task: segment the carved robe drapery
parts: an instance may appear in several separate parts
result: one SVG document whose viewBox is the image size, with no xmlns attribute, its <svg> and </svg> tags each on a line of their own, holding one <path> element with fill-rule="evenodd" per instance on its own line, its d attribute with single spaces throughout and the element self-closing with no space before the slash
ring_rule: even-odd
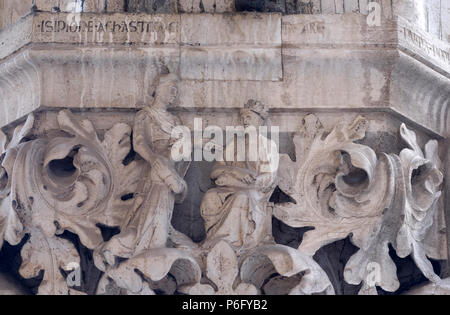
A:
<svg viewBox="0 0 450 315">
<path fill-rule="evenodd" d="M 227 146 L 225 153 L 230 147 L 235 150 L 234 161 L 224 161 L 217 161 L 212 172 L 211 177 L 219 187 L 211 189 L 206 193 L 201 206 L 201 213 L 205 221 L 205 226 L 207 233 L 207 240 L 213 240 L 220 239 L 228 241 L 232 245 L 243 250 L 253 248 L 266 238 L 271 239 L 271 213 L 267 208 L 268 201 L 276 185 L 277 171 L 278 166 L 271 153 L 276 152 L 276 143 L 259 134 L 258 139 L 258 146 L 262 147 L 258 161 L 249 161 L 248 144 L 246 150 L 245 161 L 238 161 L 236 151 L 238 146 L 232 143 Z M 255 179 L 254 183 L 247 183 L 241 179 L 248 175 Z"/>
</svg>

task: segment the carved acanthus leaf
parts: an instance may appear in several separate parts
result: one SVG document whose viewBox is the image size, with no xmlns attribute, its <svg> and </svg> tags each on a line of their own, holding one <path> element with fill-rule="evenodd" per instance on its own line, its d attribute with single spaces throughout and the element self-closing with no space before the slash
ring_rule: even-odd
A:
<svg viewBox="0 0 450 315">
<path fill-rule="evenodd" d="M 75 294 L 79 295 L 81 292 L 69 288 L 66 278 L 62 275 L 62 270 L 69 271 L 71 265 L 79 265 L 80 261 L 79 256 L 72 243 L 64 239 L 55 236 L 48 238 L 39 229 L 31 229 L 30 238 L 27 243 L 23 246 L 21 253 L 23 262 L 19 271 L 22 276 L 26 278 L 33 278 L 39 276 L 42 270 L 44 272 L 42 281 L 39 287 L 38 294 L 43 295 L 60 295 Z"/>
<path fill-rule="evenodd" d="M 234 287 L 234 285 L 239 273 L 238 264 L 238 259 L 234 250 L 227 242 L 222 240 L 213 246 L 207 255 L 206 260 L 206 277 L 215 284 L 218 290 L 215 290 L 211 285 L 196 283 L 198 284 L 182 287 L 182 292 L 193 295 L 195 294 L 208 295 L 212 294 L 223 295 L 254 295 L 258 293 L 256 287 L 249 283 L 242 281 Z"/>
<path fill-rule="evenodd" d="M 374 236 L 373 230 L 378 225 L 381 218 L 381 213 L 387 206 L 393 193 L 393 185 L 384 185 L 391 180 L 383 180 L 391 177 L 390 171 L 385 166 L 385 160 L 378 163 L 374 152 L 369 147 L 353 143 L 364 136 L 366 121 L 359 116 L 348 126 L 339 123 L 328 135 L 323 131 L 315 116 L 306 116 L 301 132 L 294 137 L 294 142 L 301 157 L 297 157 L 297 162 L 286 163 L 280 166 L 295 170 L 294 183 L 287 185 L 292 188 L 287 192 L 296 202 L 276 205 L 274 215 L 287 224 L 294 227 L 315 227 L 305 234 L 299 249 L 303 252 L 312 256 L 318 249 L 327 244 L 346 237 L 353 232 L 353 241 L 363 247 L 367 246 L 368 240 Z"/>
<path fill-rule="evenodd" d="M 401 136 L 411 149 L 405 149 L 400 152 L 404 182 L 404 188 L 405 200 L 403 216 L 404 218 L 396 240 L 396 250 L 399 257 L 405 257 L 411 254 L 416 264 L 426 277 L 435 283 L 441 279 L 436 275 L 430 262 L 426 256 L 426 250 L 423 243 L 426 233 L 433 223 L 434 214 L 435 214 L 437 201 L 441 195 L 440 186 L 443 180 L 443 176 L 439 169 L 440 163 L 437 152 L 438 148 L 437 141 L 431 140 L 425 145 L 425 156 L 418 144 L 415 133 L 402 124 L 400 130 Z"/>
<path fill-rule="evenodd" d="M 10 205 L 10 197 L 6 197 L 5 199 L 0 199 L 0 249 L 2 246 L 4 240 L 13 245 L 17 245 L 20 241 L 22 237 L 22 233 L 23 227 L 21 222 L 14 209 Z"/>
<path fill-rule="evenodd" d="M 285 176 L 287 180 L 293 179 L 292 183 L 284 184 L 282 188 L 287 188 L 287 192 L 296 202 L 292 203 L 275 205 L 275 215 L 284 222 L 295 227 L 312 226 L 314 230 L 307 232 L 299 248 L 299 251 L 312 255 L 322 246 L 351 235 L 352 243 L 361 249 L 349 259 L 344 271 L 345 281 L 355 285 L 364 282 L 360 293 L 376 293 L 376 285 L 390 292 L 398 290 L 399 284 L 396 273 L 396 267 L 389 254 L 389 244 L 392 244 L 400 257 L 405 257 L 411 254 L 418 267 L 429 280 L 436 282 L 440 281 L 426 255 L 426 250 L 423 240 L 433 221 L 437 201 L 440 195 L 439 187 L 442 181 L 437 152 L 437 142 L 433 140 L 427 143 L 425 156 L 417 142 L 415 133 L 409 130 L 402 124 L 400 134 L 410 148 L 402 150 L 399 156 L 383 154 L 377 159 L 373 150 L 366 146 L 352 143 L 364 136 L 362 119 L 358 118 L 347 128 L 339 124 L 327 135 L 321 131 L 321 124 L 311 115 L 306 117 L 300 132 L 294 139 L 297 153 L 303 158 L 286 166 L 296 168 L 295 175 Z"/>
<path fill-rule="evenodd" d="M 83 244 L 89 248 L 94 248 L 103 242 L 98 224 L 109 226 L 119 226 L 123 217 L 134 202 L 132 197 L 140 178 L 141 169 L 137 162 L 132 162 L 125 166 L 123 161 L 131 149 L 131 128 L 125 124 L 117 124 L 105 133 L 104 142 L 100 141 L 92 124 L 89 120 L 80 120 L 68 111 L 61 111 L 58 116 L 58 122 L 61 129 L 73 136 L 50 139 L 44 156 L 43 177 L 42 181 L 46 189 L 40 193 L 49 208 L 48 212 L 53 214 L 50 218 L 57 222 L 58 227 L 57 234 L 65 229 L 77 234 L 80 238 Z M 65 168 L 61 169 L 55 161 L 73 160 L 72 173 L 65 173 Z M 55 232 L 47 230 L 48 235 Z"/>
<path fill-rule="evenodd" d="M 16 175 L 14 169 L 15 169 L 16 157 L 20 149 L 22 141 L 31 133 L 34 123 L 34 115 L 30 114 L 24 123 L 15 128 L 12 139 L 8 142 L 7 136 L 0 130 L 0 248 L 2 247 L 4 239 L 10 243 L 10 244 L 15 245 L 19 243 L 23 236 L 23 226 L 16 211 L 17 203 L 13 203 L 12 196 L 11 187 L 14 176 Z"/>
<path fill-rule="evenodd" d="M 437 154 L 437 142 L 432 140 L 427 143 L 425 157 L 417 142 L 416 134 L 408 129 L 402 124 L 400 130 L 400 134 L 410 148 L 401 151 L 400 156 L 394 155 L 387 156 L 395 175 L 395 196 L 389 208 L 385 212 L 378 235 L 372 242 L 369 249 L 363 248 L 350 259 L 345 270 L 345 280 L 350 283 L 359 284 L 363 280 L 364 286 L 360 292 L 374 292 L 375 284 L 386 290 L 392 292 L 398 289 L 399 285 L 396 275 L 396 268 L 388 254 L 388 244 L 392 243 L 399 257 L 412 256 L 417 266 L 427 278 L 434 282 L 439 282 L 440 278 L 434 273 L 433 267 L 427 257 L 423 241 L 426 234 L 432 224 L 437 201 L 440 195 L 439 187 L 442 182 L 442 175 L 438 169 L 440 164 Z"/>
<path fill-rule="evenodd" d="M 376 294 L 375 286 L 379 286 L 387 291 L 393 292 L 397 290 L 400 284 L 397 278 L 397 269 L 389 254 L 389 244 L 392 243 L 400 226 L 399 219 L 401 212 L 403 201 L 402 197 L 397 193 L 390 196 L 391 198 L 378 225 L 374 226 L 368 242 L 364 244 L 354 243 L 361 249 L 350 258 L 345 267 L 344 274 L 344 278 L 347 283 L 358 285 L 363 281 L 364 284 L 359 294 Z M 395 187 L 401 184 L 401 180 L 395 175 L 395 171 L 400 165 L 399 157 L 382 154 L 379 160 L 384 162 L 379 169 L 386 169 L 387 173 L 392 175 L 388 177 L 375 179 L 381 184 L 388 186 L 390 191 L 395 191 Z"/>
<path fill-rule="evenodd" d="M 289 294 L 296 295 L 329 294 L 334 294 L 334 289 L 327 275 L 323 270 L 312 258 L 307 255 L 303 254 L 299 251 L 289 247 L 281 245 L 268 245 L 259 247 L 246 258 L 242 264 L 240 274 L 242 281 L 251 283 L 261 290 L 264 284 L 273 274 L 277 273 L 286 278 L 290 277 L 299 276 L 292 281 L 279 281 L 278 286 L 286 286 L 289 288 L 282 290 Z"/>
<path fill-rule="evenodd" d="M 53 258 L 61 256 L 71 257 L 71 261 L 79 261 L 67 242 L 54 236 L 67 230 L 77 234 L 83 244 L 89 248 L 94 248 L 104 242 L 98 224 L 118 227 L 134 201 L 133 194 L 138 184 L 142 170 L 140 162 L 122 163 L 131 150 L 131 128 L 125 124 L 117 124 L 105 133 L 103 142 L 98 137 L 95 128 L 89 120 L 76 118 L 70 111 L 61 111 L 58 115 L 59 133 L 64 132 L 70 136 L 53 137 L 49 139 L 45 137 L 23 142 L 32 129 L 34 118 L 31 114 L 25 123 L 16 128 L 13 139 L 7 146 L 4 134 L 0 135 L 2 146 L 2 163 L 0 183 L 0 244 L 4 238 L 12 244 L 18 244 L 25 232 L 31 235 L 24 247 L 23 255 L 24 259 L 23 275 L 27 277 L 36 275 L 39 270 L 45 270 L 46 274 L 38 293 L 61 293 L 67 291 L 65 283 L 55 270 L 59 268 Z M 40 246 L 48 249 L 46 254 L 53 259 L 46 259 L 38 254 Z"/>
<path fill-rule="evenodd" d="M 112 279 L 118 287 L 125 289 L 130 294 L 149 294 L 149 284 L 145 282 L 143 277 L 149 278 L 149 281 L 159 282 L 170 273 L 175 279 L 178 286 L 187 286 L 199 283 L 201 278 L 201 269 L 195 259 L 185 252 L 181 250 L 173 248 L 150 249 L 144 253 L 129 259 L 123 262 L 116 268 L 107 269 L 106 275 Z"/>
</svg>

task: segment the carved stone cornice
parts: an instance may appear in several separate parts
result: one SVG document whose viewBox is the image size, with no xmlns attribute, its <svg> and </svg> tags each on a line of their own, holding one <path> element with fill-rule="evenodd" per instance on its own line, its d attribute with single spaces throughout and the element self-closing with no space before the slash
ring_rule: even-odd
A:
<svg viewBox="0 0 450 315">
<path fill-rule="evenodd" d="M 383 20 L 381 27 L 368 27 L 365 16 L 357 14 L 331 15 L 229 14 L 183 14 L 179 15 L 109 14 L 84 13 L 80 15 L 82 30 L 73 32 L 63 27 L 69 14 L 35 13 L 24 18 L 0 32 L 1 77 L 0 86 L 2 115 L 0 125 L 5 126 L 23 117 L 34 110 L 63 107 L 72 108 L 102 108 L 135 109 L 150 99 L 148 87 L 158 72 L 158 61 L 163 60 L 171 70 L 181 75 L 181 109 L 215 108 L 233 108 L 244 99 L 255 97 L 263 101 L 276 111 L 304 108 L 321 111 L 347 109 L 391 112 L 438 136 L 446 136 L 448 132 L 450 91 L 448 62 L 449 45 L 429 37 L 412 28 L 404 21 Z M 420 90 L 420 98 L 407 87 L 412 85 Z M 432 119 L 424 119 L 423 113 L 431 113 Z M 249 66 L 262 61 L 263 67 Z M 107 93 L 96 93 L 101 90 L 112 91 Z M 11 93 L 12 87 L 20 93 Z"/>
</svg>

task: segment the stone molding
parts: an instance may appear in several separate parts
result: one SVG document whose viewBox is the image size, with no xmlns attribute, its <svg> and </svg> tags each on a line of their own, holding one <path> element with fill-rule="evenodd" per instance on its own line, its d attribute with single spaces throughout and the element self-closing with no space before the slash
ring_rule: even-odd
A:
<svg viewBox="0 0 450 315">
<path fill-rule="evenodd" d="M 149 100 L 151 93 L 148 88 L 158 72 L 161 59 L 170 70 L 181 74 L 181 108 L 233 108 L 244 99 L 256 97 L 268 104 L 275 111 L 306 107 L 319 110 L 331 110 L 347 108 L 386 111 L 404 117 L 438 136 L 448 135 L 449 107 L 448 66 L 429 49 L 418 52 L 416 47 L 404 40 L 406 22 L 386 22 L 372 29 L 365 23 L 365 16 L 354 14 L 324 16 L 318 15 L 238 14 L 230 15 L 159 15 L 121 14 L 103 15 L 84 13 L 81 19 L 85 31 L 80 33 L 60 32 L 43 32 L 38 28 L 49 22 L 49 31 L 59 21 L 64 22 L 68 14 L 36 13 L 26 17 L 17 24 L 0 32 L 3 61 L 0 66 L 3 79 L 0 83 L 0 90 L 3 96 L 1 107 L 7 110 L 1 119 L 0 125 L 5 126 L 22 118 L 33 110 L 60 107 L 62 101 L 67 108 L 118 108 L 135 109 Z M 415 99 L 401 100 L 394 98 L 404 90 L 400 82 L 414 76 L 416 85 L 439 87 L 439 96 L 436 100 L 436 89 L 421 89 L 428 102 L 420 103 Z M 101 21 L 110 28 L 117 22 L 117 30 L 124 29 L 123 23 L 137 22 L 132 29 L 143 28 L 145 33 L 131 32 L 128 24 L 128 32 L 109 33 L 98 36 L 90 28 L 98 27 Z M 218 26 L 208 29 L 211 34 L 221 34 L 224 43 L 218 45 L 212 41 L 199 42 L 194 35 L 203 33 L 201 25 L 207 22 Z M 253 38 L 250 31 L 258 25 L 260 18 L 270 29 Z M 442 58 L 449 45 L 433 39 L 434 47 L 438 47 Z M 99 88 L 106 88 L 114 92 L 106 98 L 94 92 Z M 422 111 L 436 113 L 437 119 L 423 119 Z M 18 86 L 22 92 L 10 97 L 11 86 Z M 267 67 L 249 68 L 251 64 L 262 60 Z M 225 29 L 227 19 L 232 19 L 235 29 Z M 404 111 L 404 103 L 418 110 Z M 321 93 L 321 84 L 325 86 L 330 93 Z M 64 70 L 69 64 L 70 72 Z M 264 36 L 268 32 L 274 36 Z M 405 98 L 412 97 L 406 93 Z"/>
</svg>

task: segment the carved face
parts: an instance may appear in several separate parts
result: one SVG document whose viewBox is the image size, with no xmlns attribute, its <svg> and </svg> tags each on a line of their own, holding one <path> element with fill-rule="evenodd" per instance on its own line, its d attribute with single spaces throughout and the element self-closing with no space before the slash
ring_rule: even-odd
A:
<svg viewBox="0 0 450 315">
<path fill-rule="evenodd" d="M 169 82 L 158 87 L 156 92 L 157 96 L 163 103 L 168 105 L 170 104 L 174 104 L 176 101 L 178 97 L 178 88 L 176 82 Z"/>
<path fill-rule="evenodd" d="M 241 111 L 241 117 L 243 126 L 246 128 L 249 126 L 259 127 L 259 126 L 263 125 L 264 121 L 259 115 L 252 111 L 247 109 L 245 109 Z"/>
</svg>

